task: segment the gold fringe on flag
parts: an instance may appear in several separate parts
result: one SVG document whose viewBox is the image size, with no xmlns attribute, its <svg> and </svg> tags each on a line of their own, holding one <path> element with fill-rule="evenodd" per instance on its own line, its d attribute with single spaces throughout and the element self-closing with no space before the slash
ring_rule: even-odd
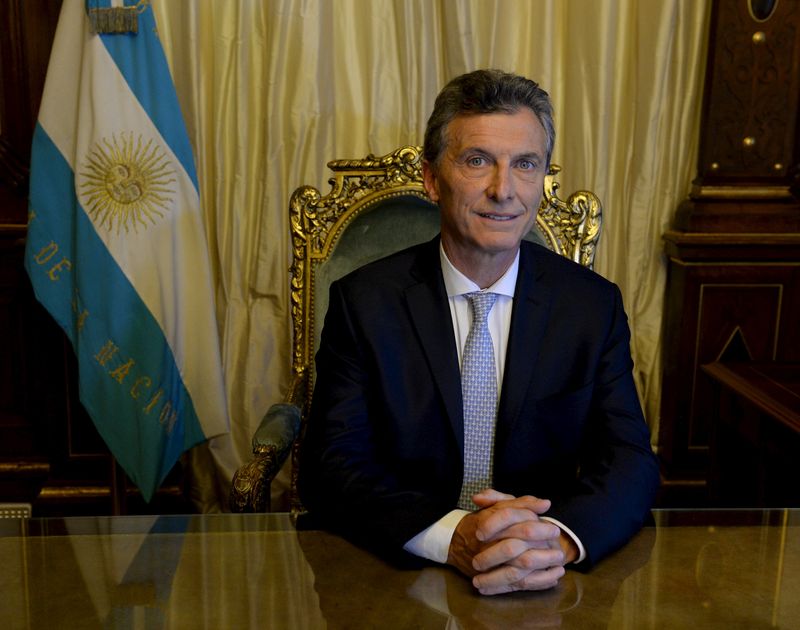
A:
<svg viewBox="0 0 800 630">
<path fill-rule="evenodd" d="M 138 33 L 138 13 L 136 5 L 131 7 L 94 8 L 88 9 L 88 14 L 92 30 L 95 34 L 102 33 L 110 33 L 114 34 L 129 33 Z"/>
</svg>

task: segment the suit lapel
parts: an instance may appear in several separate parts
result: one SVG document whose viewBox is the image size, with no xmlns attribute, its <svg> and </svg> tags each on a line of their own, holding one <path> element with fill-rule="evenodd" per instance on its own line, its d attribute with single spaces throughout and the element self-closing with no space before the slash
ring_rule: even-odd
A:
<svg viewBox="0 0 800 630">
<path fill-rule="evenodd" d="M 520 264 L 511 319 L 502 391 L 498 412 L 496 440 L 497 448 L 501 449 L 513 433 L 513 428 L 519 417 L 525 397 L 535 378 L 546 378 L 545 374 L 537 373 L 536 367 L 542 342 L 547 329 L 551 303 L 550 286 L 542 279 L 543 271 L 536 263 L 534 247 L 523 242 L 520 257 Z"/>
<path fill-rule="evenodd" d="M 520 264 L 510 327 L 503 384 L 497 419 L 496 448 L 500 452 L 511 435 L 529 389 L 536 378 L 546 378 L 546 374 L 536 373 L 539 351 L 548 325 L 551 303 L 551 290 L 540 265 L 536 265 L 535 246 L 522 242 Z M 441 271 L 437 238 L 424 248 L 411 270 L 415 282 L 404 291 L 411 319 L 431 369 L 435 384 L 441 394 L 459 448 L 463 451 L 463 413 L 460 374 L 449 308 Z"/>
<path fill-rule="evenodd" d="M 424 353 L 430 366 L 434 382 L 441 394 L 451 426 L 460 449 L 463 450 L 463 419 L 460 374 L 451 317 L 439 261 L 439 242 L 438 237 L 423 249 L 411 271 L 412 275 L 417 281 L 406 289 L 405 294 L 411 319 L 418 335 Z"/>
</svg>

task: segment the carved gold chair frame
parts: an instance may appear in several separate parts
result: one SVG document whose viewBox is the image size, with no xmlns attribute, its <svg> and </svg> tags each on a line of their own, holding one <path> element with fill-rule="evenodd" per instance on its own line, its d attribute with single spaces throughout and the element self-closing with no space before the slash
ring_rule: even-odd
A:
<svg viewBox="0 0 800 630">
<path fill-rule="evenodd" d="M 370 154 L 365 159 L 332 161 L 327 164 L 333 173 L 329 181 L 332 190 L 324 196 L 314 187 L 302 186 L 292 194 L 290 202 L 290 222 L 293 262 L 291 266 L 291 313 L 293 333 L 291 386 L 284 402 L 271 408 L 253 439 L 254 459 L 244 464 L 234 475 L 231 493 L 231 509 L 235 511 L 264 511 L 269 509 L 270 485 L 291 449 L 295 464 L 300 440 L 294 439 L 296 432 L 302 437 L 301 420 L 308 408 L 313 388 L 313 371 L 316 319 L 325 315 L 316 311 L 316 280 L 318 267 L 329 260 L 342 234 L 360 214 L 371 211 L 388 200 L 415 199 L 432 205 L 423 188 L 421 146 L 406 146 L 379 158 Z M 561 168 L 552 164 L 544 182 L 544 192 L 531 239 L 584 266 L 592 268 L 602 225 L 602 207 L 596 195 L 588 191 L 574 192 L 565 201 L 558 197 L 559 184 L 555 179 Z M 301 509 L 295 490 L 297 465 L 292 467 L 290 506 L 294 513 Z"/>
</svg>

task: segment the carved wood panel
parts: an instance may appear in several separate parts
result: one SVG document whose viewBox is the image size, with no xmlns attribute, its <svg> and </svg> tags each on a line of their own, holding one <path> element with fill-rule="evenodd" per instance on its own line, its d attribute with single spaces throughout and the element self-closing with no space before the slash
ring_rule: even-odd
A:
<svg viewBox="0 0 800 630">
<path fill-rule="evenodd" d="M 669 284 L 664 325 L 666 347 L 659 441 L 659 452 L 668 477 L 705 480 L 708 464 L 708 443 L 714 412 L 712 386 L 699 367 L 717 360 L 800 361 L 800 348 L 797 344 L 797 323 L 800 319 L 800 262 L 714 261 L 682 260 L 674 255 L 669 262 Z"/>
<path fill-rule="evenodd" d="M 692 404 L 689 411 L 689 422 L 687 444 L 689 449 L 707 449 L 709 442 L 709 421 L 713 411 L 709 404 L 711 397 L 708 383 L 700 371 L 700 366 L 720 359 L 739 360 L 774 361 L 776 357 L 779 334 L 779 319 L 785 284 L 778 282 L 748 282 L 746 277 L 741 283 L 731 282 L 734 277 L 729 277 L 727 282 L 700 282 L 697 333 L 693 362 L 693 385 Z"/>
</svg>

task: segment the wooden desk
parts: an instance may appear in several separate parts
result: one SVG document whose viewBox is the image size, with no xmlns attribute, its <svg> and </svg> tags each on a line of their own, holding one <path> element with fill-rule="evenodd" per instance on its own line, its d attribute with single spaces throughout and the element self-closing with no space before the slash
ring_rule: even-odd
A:
<svg viewBox="0 0 800 630">
<path fill-rule="evenodd" d="M 586 574 L 568 571 L 558 587 L 546 592 L 487 597 L 476 594 L 467 579 L 443 566 L 402 572 L 331 534 L 315 531 L 295 532 L 286 514 L 146 517 L 104 517 L 0 522 L 0 626 L 5 630 L 20 628 L 344 628 L 646 628 L 800 628 L 800 510 L 738 512 L 655 512 L 655 526 L 644 529 L 630 544 Z"/>
<path fill-rule="evenodd" d="M 715 391 L 715 420 L 712 433 L 709 479 L 709 494 L 712 504 L 739 507 L 800 506 L 800 466 L 797 462 L 800 457 L 800 364 L 761 363 L 742 363 L 728 364 L 716 362 L 702 367 L 703 371 L 713 380 Z"/>
</svg>

